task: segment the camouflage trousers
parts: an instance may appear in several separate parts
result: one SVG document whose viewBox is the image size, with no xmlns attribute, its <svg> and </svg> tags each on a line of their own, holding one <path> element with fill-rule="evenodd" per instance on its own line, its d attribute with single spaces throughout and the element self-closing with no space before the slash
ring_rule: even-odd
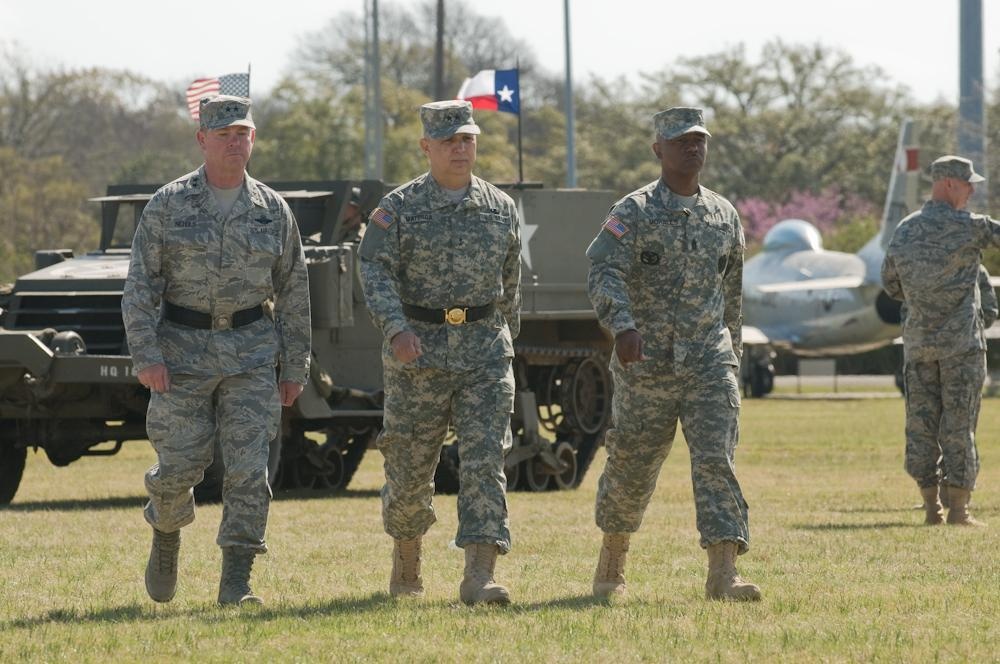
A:
<svg viewBox="0 0 1000 664">
<path fill-rule="evenodd" d="M 505 455 L 511 446 L 510 417 L 513 408 L 514 380 L 509 359 L 502 359 L 470 371 L 412 367 L 386 361 L 384 427 L 378 438 L 378 446 L 383 455 L 386 482 L 382 490 L 382 512 L 385 530 L 392 538 L 410 538 L 422 536 L 436 520 L 432 501 L 434 490 L 433 478 L 450 422 L 456 431 L 459 458 L 458 529 L 455 542 L 460 548 L 472 543 L 494 543 L 505 554 L 511 546 L 506 498 Z"/>
<path fill-rule="evenodd" d="M 734 455 L 737 442 L 740 399 L 737 381 L 732 369 L 723 365 L 705 369 L 683 368 L 675 372 L 671 362 L 649 360 L 622 366 L 614 356 L 611 365 L 614 387 L 613 404 L 613 426 L 606 433 L 607 464 L 599 482 L 596 504 L 596 524 L 603 532 L 634 532 L 638 530 L 654 490 L 661 467 L 670 452 L 679 419 L 689 448 L 697 527 L 702 548 L 723 541 L 736 541 L 741 554 L 749 548 L 748 508 L 735 474 Z"/>
<path fill-rule="evenodd" d="M 921 488 L 935 486 L 941 479 L 948 484 L 970 490 L 974 489 L 979 468 L 979 460 L 975 442 L 975 431 L 977 424 L 986 369 L 985 353 L 977 350 L 936 361 L 907 361 L 904 368 L 906 407 L 906 436 L 905 469 Z"/>
<path fill-rule="evenodd" d="M 271 495 L 267 475 L 269 444 L 277 433 L 281 409 L 273 366 L 265 366 L 234 376 L 200 376 L 172 374 L 169 392 L 152 394 L 147 414 L 147 433 L 159 460 L 145 475 L 145 483 L 150 499 L 145 508 L 145 519 L 157 530 L 171 532 L 191 523 L 196 518 L 192 487 L 201 481 L 205 470 L 213 461 L 216 436 L 220 443 L 225 469 L 222 491 L 223 511 L 217 542 L 220 547 L 236 546 L 266 552 L 264 537 Z"/>
</svg>

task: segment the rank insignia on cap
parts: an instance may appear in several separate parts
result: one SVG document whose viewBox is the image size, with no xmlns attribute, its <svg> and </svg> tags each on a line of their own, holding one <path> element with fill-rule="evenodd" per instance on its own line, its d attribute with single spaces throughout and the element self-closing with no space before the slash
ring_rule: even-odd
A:
<svg viewBox="0 0 1000 664">
<path fill-rule="evenodd" d="M 622 221 L 617 217 L 613 215 L 608 217 L 601 227 L 606 230 L 619 239 L 626 233 L 628 232 L 628 229 Z"/>
<path fill-rule="evenodd" d="M 386 231 L 392 224 L 395 218 L 385 210 L 381 208 L 376 208 L 371 214 L 369 218 L 371 222 Z"/>
</svg>

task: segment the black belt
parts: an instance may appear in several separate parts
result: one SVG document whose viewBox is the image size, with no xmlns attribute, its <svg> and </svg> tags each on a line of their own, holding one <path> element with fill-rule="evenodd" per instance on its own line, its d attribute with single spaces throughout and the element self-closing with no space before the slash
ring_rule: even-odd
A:
<svg viewBox="0 0 1000 664">
<path fill-rule="evenodd" d="M 402 303 L 403 314 L 412 319 L 429 323 L 441 324 L 446 322 L 455 325 L 472 322 L 484 319 L 492 315 L 495 310 L 495 303 L 473 307 L 457 306 L 445 308 L 428 308 Z"/>
<path fill-rule="evenodd" d="M 232 328 L 239 328 L 250 324 L 263 317 L 263 309 L 261 305 L 238 311 L 230 315 L 218 315 L 214 316 L 208 313 L 200 312 L 177 305 L 164 300 L 163 307 L 163 313 L 166 320 L 191 328 L 215 330 L 224 330 Z"/>
</svg>

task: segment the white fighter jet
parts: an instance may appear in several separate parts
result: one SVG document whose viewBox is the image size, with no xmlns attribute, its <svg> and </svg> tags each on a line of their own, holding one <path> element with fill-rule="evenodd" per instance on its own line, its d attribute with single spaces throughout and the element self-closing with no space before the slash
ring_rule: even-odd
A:
<svg viewBox="0 0 1000 664">
<path fill-rule="evenodd" d="M 743 295 L 745 360 L 743 370 L 744 389 L 753 396 L 764 396 L 773 386 L 772 348 L 786 349 L 799 356 L 828 356 L 860 353 L 892 343 L 900 334 L 900 303 L 887 295 L 882 287 L 880 271 L 886 248 L 899 221 L 919 204 L 917 197 L 920 174 L 917 149 L 913 145 L 913 122 L 905 119 L 901 129 L 879 232 L 856 254 L 823 250 L 821 234 L 811 223 L 798 219 L 780 221 L 765 235 L 762 251 L 746 262 L 744 269 Z"/>
</svg>

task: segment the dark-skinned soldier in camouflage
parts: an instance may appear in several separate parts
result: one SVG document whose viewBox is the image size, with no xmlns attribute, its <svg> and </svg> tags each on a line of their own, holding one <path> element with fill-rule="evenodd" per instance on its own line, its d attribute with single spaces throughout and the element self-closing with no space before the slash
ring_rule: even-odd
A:
<svg viewBox="0 0 1000 664">
<path fill-rule="evenodd" d="M 464 603 L 509 603 L 508 590 L 493 580 L 497 553 L 507 553 L 511 545 L 505 491 L 504 456 L 511 444 L 509 421 L 513 406 L 512 341 L 519 331 L 520 289 L 520 236 L 517 210 L 509 196 L 472 174 L 479 128 L 474 122 L 469 101 L 441 101 L 420 107 L 424 133 L 419 145 L 429 161 L 430 171 L 386 195 L 371 215 L 359 250 L 362 282 L 368 308 L 384 335 L 383 357 L 385 386 L 384 426 L 377 443 L 384 456 L 383 520 L 386 532 L 395 540 L 389 590 L 394 597 L 421 597 L 424 591 L 420 572 L 421 538 L 436 519 L 432 505 L 434 473 L 450 422 L 457 434 L 460 482 L 456 544 L 465 550 L 465 571 L 459 594 Z"/>
<path fill-rule="evenodd" d="M 978 283 L 983 249 L 1000 245 L 1000 223 L 984 215 L 972 214 L 964 209 L 978 182 L 984 182 L 967 159 L 947 154 L 934 161 L 930 168 L 933 186 L 931 199 L 899 224 L 887 249 L 882 268 L 883 283 L 888 295 L 906 302 L 907 312 L 903 325 L 906 426 L 905 468 L 919 487 L 926 511 L 925 524 L 936 525 L 943 521 L 943 508 L 939 499 L 939 484 L 946 484 L 949 503 L 948 524 L 984 526 L 967 512 L 980 465 L 974 438 L 986 369 L 983 303 Z"/>
<path fill-rule="evenodd" d="M 737 442 L 740 398 L 736 375 L 741 356 L 743 233 L 737 212 L 725 198 L 699 185 L 699 175 L 706 159 L 708 134 L 700 108 L 671 108 L 654 116 L 656 137 L 652 148 L 661 163 L 661 178 L 619 200 L 614 206 L 587 252 L 590 262 L 589 293 L 601 324 L 616 338 L 611 364 L 614 389 L 611 427 L 606 434 L 607 464 L 599 482 L 595 519 L 604 536 L 593 587 L 595 597 L 611 599 L 625 596 L 625 560 L 631 534 L 639 528 L 680 419 L 690 451 L 697 526 L 708 557 L 707 599 L 760 600 L 760 588 L 739 578 L 734 559 L 749 548 L 748 508 L 735 474 L 734 455 Z"/>
<path fill-rule="evenodd" d="M 158 190 L 146 206 L 135 235 L 122 306 L 129 346 L 140 383 L 151 389 L 146 428 L 159 462 L 146 473 L 145 482 L 150 498 L 144 513 L 155 534 L 146 573 L 146 589 L 154 601 L 169 602 L 175 594 L 181 528 L 195 520 L 193 489 L 212 462 L 217 439 L 224 459 L 223 512 L 217 540 L 223 554 L 219 604 L 258 604 L 263 601 L 250 590 L 249 581 L 254 555 L 266 552 L 265 531 L 271 495 L 267 475 L 268 447 L 278 430 L 282 405 L 290 406 L 300 393 L 308 375 L 311 330 L 307 275 L 298 229 L 289 207 L 277 193 L 245 174 L 255 136 L 248 98 L 219 96 L 202 100 L 197 138 L 205 159 L 203 166 Z"/>
</svg>

